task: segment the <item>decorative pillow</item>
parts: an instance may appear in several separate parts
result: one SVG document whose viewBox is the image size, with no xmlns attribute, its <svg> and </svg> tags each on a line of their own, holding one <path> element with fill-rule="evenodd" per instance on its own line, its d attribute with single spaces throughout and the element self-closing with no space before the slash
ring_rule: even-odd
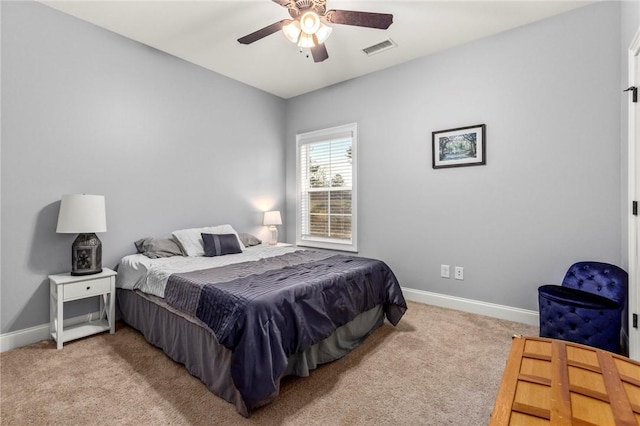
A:
<svg viewBox="0 0 640 426">
<path fill-rule="evenodd" d="M 209 257 L 220 256 L 230 254 L 241 253 L 242 251 L 240 247 L 238 237 L 234 234 L 208 234 L 202 233 L 201 236 L 204 243 L 204 256 Z"/>
<path fill-rule="evenodd" d="M 182 249 L 183 253 L 187 256 L 204 256 L 204 245 L 201 235 L 202 233 L 211 234 L 234 234 L 238 238 L 237 233 L 231 225 L 226 224 L 212 227 L 195 228 L 173 231 L 172 235 Z M 241 250 L 245 249 L 244 245 L 238 240 Z"/>
<path fill-rule="evenodd" d="M 262 244 L 262 241 L 256 237 L 250 234 L 246 233 L 239 233 L 238 236 L 240 240 L 246 248 L 247 247 L 253 246 L 257 245 Z"/>
<path fill-rule="evenodd" d="M 176 256 L 182 256 L 182 251 L 176 242 L 169 238 L 156 238 L 148 237 L 139 240 L 134 243 L 138 252 L 143 254 L 151 259 Z"/>
</svg>

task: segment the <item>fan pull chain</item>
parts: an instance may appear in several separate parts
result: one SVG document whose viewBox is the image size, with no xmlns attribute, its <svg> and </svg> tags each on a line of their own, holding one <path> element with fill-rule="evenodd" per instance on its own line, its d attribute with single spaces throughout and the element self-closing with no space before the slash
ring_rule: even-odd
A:
<svg viewBox="0 0 640 426">
<path fill-rule="evenodd" d="M 309 58 L 310 56 L 310 50 L 307 49 L 305 54 L 306 58 Z M 303 48 L 299 48 L 299 53 L 302 54 L 304 53 L 304 49 Z"/>
</svg>

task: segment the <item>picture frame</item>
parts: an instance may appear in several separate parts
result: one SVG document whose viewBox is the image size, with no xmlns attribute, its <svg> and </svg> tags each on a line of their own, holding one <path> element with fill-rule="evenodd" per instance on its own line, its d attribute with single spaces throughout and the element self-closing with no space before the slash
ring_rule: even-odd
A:
<svg viewBox="0 0 640 426">
<path fill-rule="evenodd" d="M 481 165 L 486 165 L 486 125 L 483 124 L 469 126 L 437 131 L 432 132 L 432 165 L 433 169 Z"/>
</svg>

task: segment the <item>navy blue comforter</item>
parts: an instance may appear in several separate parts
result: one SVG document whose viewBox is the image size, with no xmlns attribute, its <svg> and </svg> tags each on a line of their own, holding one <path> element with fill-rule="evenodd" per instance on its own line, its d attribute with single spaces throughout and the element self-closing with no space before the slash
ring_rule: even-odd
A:
<svg viewBox="0 0 640 426">
<path fill-rule="evenodd" d="M 199 289 L 191 292 L 192 304 L 197 317 L 211 329 L 220 343 L 232 350 L 231 371 L 232 377 L 249 411 L 260 405 L 260 401 L 277 393 L 281 376 L 286 369 L 288 357 L 322 340 L 363 312 L 382 304 L 387 318 L 394 326 L 399 322 L 407 307 L 398 282 L 389 267 L 382 261 L 352 256 L 336 255 L 325 259 L 289 266 L 223 282 L 202 283 L 202 271 L 199 272 L 199 283 L 193 283 Z M 171 275 L 165 293 L 166 302 L 177 306 L 185 303 L 174 296 L 180 292 L 171 290 L 188 285 L 190 273 Z M 209 272 L 215 275 L 215 268 Z"/>
</svg>

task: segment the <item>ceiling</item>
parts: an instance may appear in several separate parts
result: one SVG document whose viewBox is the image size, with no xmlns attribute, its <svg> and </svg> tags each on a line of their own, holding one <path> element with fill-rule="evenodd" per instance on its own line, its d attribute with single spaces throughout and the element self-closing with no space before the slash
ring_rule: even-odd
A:
<svg viewBox="0 0 640 426">
<path fill-rule="evenodd" d="M 322 63 L 315 63 L 279 32 L 249 45 L 241 45 L 236 39 L 290 16 L 285 8 L 270 0 L 234 1 L 200 0 L 196 1 L 94 1 L 54 1 L 41 1 L 51 7 L 249 85 L 286 99 L 449 48 L 558 14 L 588 4 L 593 1 L 504 1 L 350 1 L 328 0 L 327 9 L 353 10 L 394 14 L 394 21 L 388 30 L 383 30 L 332 24 L 333 32 L 325 43 L 330 57 Z M 362 49 L 381 42 L 390 37 L 398 47 L 370 56 L 363 54 Z"/>
</svg>

